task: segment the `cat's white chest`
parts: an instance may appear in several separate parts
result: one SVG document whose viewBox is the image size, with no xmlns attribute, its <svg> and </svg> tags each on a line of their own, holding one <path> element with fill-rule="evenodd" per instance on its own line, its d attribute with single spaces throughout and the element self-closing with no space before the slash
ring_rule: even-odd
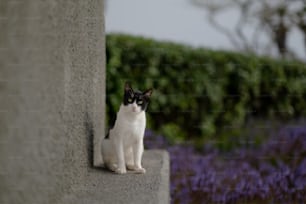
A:
<svg viewBox="0 0 306 204">
<path fill-rule="evenodd" d="M 139 114 L 135 116 L 133 116 L 119 112 L 118 116 L 116 123 L 117 123 L 115 128 L 120 134 L 125 144 L 129 144 L 135 142 L 133 141 L 141 139 L 143 138 L 146 122 L 145 114 L 144 112 Z"/>
<path fill-rule="evenodd" d="M 137 137 L 142 136 L 145 126 L 145 122 L 141 120 L 140 120 L 129 124 L 127 127 L 128 130 L 126 131 L 130 133 L 132 137 Z"/>
<path fill-rule="evenodd" d="M 132 121 L 126 120 L 122 124 L 122 128 L 128 133 L 132 134 L 137 135 L 141 133 L 145 126 L 145 118 L 141 116 L 138 116 L 137 120 Z"/>
</svg>

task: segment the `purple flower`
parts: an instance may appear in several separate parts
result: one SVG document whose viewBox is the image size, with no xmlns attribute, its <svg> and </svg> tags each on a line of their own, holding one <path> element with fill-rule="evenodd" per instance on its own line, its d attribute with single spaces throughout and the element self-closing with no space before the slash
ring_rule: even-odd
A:
<svg viewBox="0 0 306 204">
<path fill-rule="evenodd" d="M 206 146 L 202 152 L 196 151 L 193 146 L 185 144 L 171 146 L 163 136 L 155 135 L 154 132 L 147 130 L 145 137 L 145 144 L 147 148 L 166 148 L 170 154 L 171 164 L 171 191 L 172 203 L 261 203 L 303 203 L 306 199 L 306 127 L 285 127 L 277 134 L 273 135 L 264 143 L 255 149 L 238 148 L 231 152 L 225 153 L 221 153 L 214 147 L 210 145 Z"/>
</svg>

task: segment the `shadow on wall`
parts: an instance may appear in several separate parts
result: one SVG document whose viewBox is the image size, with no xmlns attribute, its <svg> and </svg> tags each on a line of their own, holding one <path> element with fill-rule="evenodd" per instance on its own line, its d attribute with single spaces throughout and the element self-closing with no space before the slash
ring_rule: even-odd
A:
<svg viewBox="0 0 306 204">
<path fill-rule="evenodd" d="M 93 152 L 94 146 L 93 142 L 94 140 L 94 136 L 93 123 L 90 117 L 88 112 L 86 112 L 85 115 L 84 124 L 86 133 L 87 143 L 87 159 L 88 165 L 90 168 L 94 168 L 93 161 Z"/>
</svg>

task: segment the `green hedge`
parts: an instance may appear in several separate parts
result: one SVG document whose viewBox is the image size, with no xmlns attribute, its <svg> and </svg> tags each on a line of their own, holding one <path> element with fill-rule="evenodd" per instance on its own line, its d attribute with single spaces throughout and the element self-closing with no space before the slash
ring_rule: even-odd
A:
<svg viewBox="0 0 306 204">
<path fill-rule="evenodd" d="M 153 97 L 148 112 L 148 126 L 159 131 L 169 137 L 173 136 L 177 139 L 185 139 L 209 136 L 217 134 L 232 127 L 242 127 L 248 118 L 275 118 L 285 120 L 306 115 L 306 69 L 304 63 L 293 61 L 283 61 L 231 52 L 202 49 L 197 49 L 182 45 L 165 42 L 160 42 L 139 37 L 112 34 L 107 36 L 106 54 L 107 58 L 107 112 L 109 116 L 115 115 L 122 100 L 124 81 L 131 81 L 133 87 L 141 89 L 154 87 Z"/>
</svg>

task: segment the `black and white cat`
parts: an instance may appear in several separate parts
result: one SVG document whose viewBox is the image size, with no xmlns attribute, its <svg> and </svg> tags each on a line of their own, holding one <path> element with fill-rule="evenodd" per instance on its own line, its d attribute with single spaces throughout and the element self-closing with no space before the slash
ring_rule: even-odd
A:
<svg viewBox="0 0 306 204">
<path fill-rule="evenodd" d="M 110 130 L 108 135 L 103 139 L 102 144 L 102 154 L 105 166 L 109 169 L 119 174 L 123 174 L 126 173 L 126 169 L 135 171 L 138 173 L 145 173 L 146 170 L 142 167 L 141 162 L 144 149 L 143 144 L 143 140 L 146 123 L 145 111 L 147 107 L 153 90 L 149 89 L 143 92 L 133 90 L 129 83 L 126 83 L 124 89 L 124 96 L 123 101 L 117 114 L 117 117 L 113 128 Z"/>
</svg>

